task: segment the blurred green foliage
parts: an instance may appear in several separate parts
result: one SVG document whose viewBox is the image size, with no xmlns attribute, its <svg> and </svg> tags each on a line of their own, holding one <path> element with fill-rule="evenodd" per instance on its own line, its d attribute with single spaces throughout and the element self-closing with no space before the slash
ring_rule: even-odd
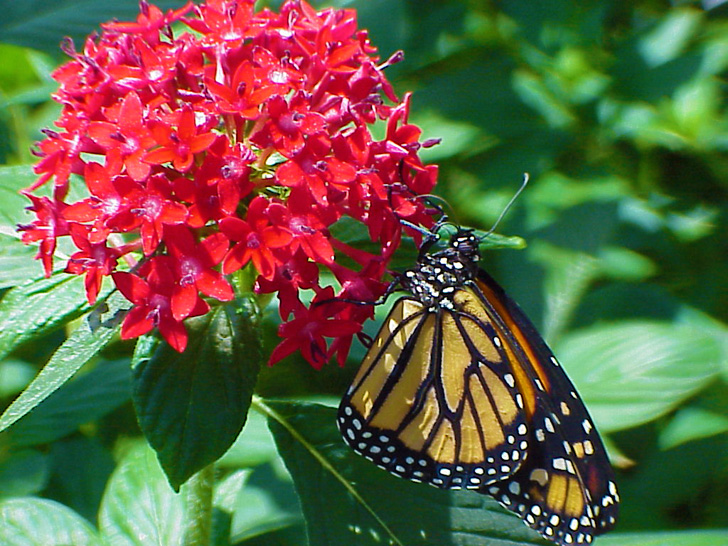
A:
<svg viewBox="0 0 728 546">
<path fill-rule="evenodd" d="M 531 174 L 531 183 L 498 229 L 528 241 L 526 250 L 487 251 L 484 265 L 531 316 L 563 362 L 606 437 L 617 469 L 623 504 L 620 526 L 598 544 L 718 544 L 726 533 L 630 534 L 628 532 L 728 528 L 728 280 L 728 115 L 725 80 L 728 70 L 728 3 L 644 0 L 524 1 L 450 0 L 341 0 L 334 5 L 355 8 L 383 58 L 404 49 L 405 61 L 386 70 L 398 93 L 414 92 L 411 121 L 423 127 L 425 138 L 443 138 L 439 145 L 422 151 L 423 157 L 441 166 L 437 192 L 448 200 L 459 222 L 487 230 L 518 187 L 525 171 Z M 173 544 L 185 509 L 167 486 L 154 458 L 139 443 L 131 396 L 130 345 L 113 342 L 73 380 L 0 437 L 0 522 L 26 520 L 9 545 L 35 536 L 33 544 L 63 544 L 53 529 L 74 532 L 75 544 L 97 544 L 130 534 L 123 521 L 165 506 L 167 518 L 144 530 L 165 544 Z M 0 163 L 13 166 L 31 163 L 30 146 L 59 113 L 48 97 L 55 87 L 48 73 L 63 60 L 56 45 L 64 35 L 84 36 L 106 19 L 134 17 L 136 0 L 94 3 L 33 1 L 5 3 L 0 30 Z M 220 481 L 215 498 L 215 544 L 302 544 L 303 515 L 280 457 L 293 469 L 285 428 L 274 427 L 278 449 L 259 414 L 252 414 L 241 437 L 219 464 Z M 339 397 L 353 374 L 364 350 L 356 346 L 345 370 L 331 365 L 317 372 L 295 358 L 261 371 L 256 391 L 261 397 Z M 40 273 L 29 252 L 19 247 L 11 229 L 22 217 L 13 190 L 28 184 L 21 166 L 0 172 L 0 280 L 3 291 Z M 0 409 L 8 405 L 44 364 L 66 334 L 50 330 L 43 343 L 21 344 L 22 337 L 0 333 L 6 358 L 0 362 Z M 275 346 L 275 309 L 270 309 L 263 325 L 265 355 Z M 317 422 L 325 413 L 317 406 L 300 405 L 297 412 Z M 304 513 L 310 515 L 315 494 L 298 484 Z M 72 308 L 63 318 L 69 321 L 81 312 Z M 296 420 L 281 414 L 280 419 L 291 427 Z"/>
</svg>

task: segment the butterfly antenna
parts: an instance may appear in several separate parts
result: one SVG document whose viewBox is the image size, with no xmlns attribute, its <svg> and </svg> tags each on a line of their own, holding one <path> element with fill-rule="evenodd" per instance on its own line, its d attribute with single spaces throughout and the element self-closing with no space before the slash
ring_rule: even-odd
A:
<svg viewBox="0 0 728 546">
<path fill-rule="evenodd" d="M 480 239 L 482 241 L 494 232 L 501 221 L 503 219 L 522 192 L 526 187 L 529 181 L 530 177 L 528 173 L 524 173 L 524 176 L 522 184 L 504 208 L 497 219 L 492 226 Z"/>
</svg>

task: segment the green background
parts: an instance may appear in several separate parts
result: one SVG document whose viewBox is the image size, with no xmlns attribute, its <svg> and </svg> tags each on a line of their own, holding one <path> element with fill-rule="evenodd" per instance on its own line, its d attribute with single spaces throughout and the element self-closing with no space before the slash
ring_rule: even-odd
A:
<svg viewBox="0 0 728 546">
<path fill-rule="evenodd" d="M 442 143 L 421 153 L 426 161 L 441 165 L 437 193 L 447 199 L 458 222 L 488 230 L 528 172 L 532 181 L 499 226 L 498 233 L 522 236 L 528 248 L 488 250 L 482 263 L 531 316 L 568 371 L 607 442 L 623 497 L 620 524 L 597 544 L 716 544 L 728 542 L 728 229 L 728 113 L 725 100 L 728 69 L 728 3 L 639 1 L 448 1 L 362 0 L 335 4 L 356 9 L 383 59 L 402 49 L 406 60 L 386 70 L 398 95 L 413 91 L 411 121 Z M 343 392 L 365 350 L 355 344 L 348 366 L 313 370 L 298 357 L 260 370 L 251 415 L 241 437 L 219 463 L 214 531 L 216 544 L 305 544 L 307 532 L 311 544 L 384 544 L 393 537 L 403 544 L 502 544 L 541 543 L 536 536 L 481 495 L 454 495 L 395 480 L 347 451 L 338 439 L 330 407 Z M 13 544 L 80 544 L 143 544 L 142 531 L 166 545 L 178 544 L 185 498 L 174 494 L 142 441 L 132 403 L 131 347 L 110 339 L 74 379 L 0 436 L 0 531 Z M 64 281 L 62 294 L 52 282 L 12 289 L 42 275 L 39 266 L 13 233 L 14 225 L 29 219 L 16 190 L 32 183 L 30 148 L 60 112 L 49 98 L 55 87 L 48 73 L 64 60 L 57 44 L 71 34 L 78 48 L 101 21 L 136 17 L 136 1 L 35 1 L 0 3 L 0 199 L 0 410 L 11 404 L 68 336 L 83 312 L 80 282 Z M 264 360 L 275 345 L 276 309 L 269 306 L 260 325 Z M 166 9 L 182 2 L 159 2 Z M 273 397 L 297 401 L 266 402 Z"/>
</svg>

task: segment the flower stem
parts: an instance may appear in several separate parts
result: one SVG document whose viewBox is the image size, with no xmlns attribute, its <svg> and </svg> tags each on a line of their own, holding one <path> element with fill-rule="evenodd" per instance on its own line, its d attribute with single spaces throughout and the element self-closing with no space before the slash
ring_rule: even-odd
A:
<svg viewBox="0 0 728 546">
<path fill-rule="evenodd" d="M 192 477 L 185 488 L 185 499 L 187 507 L 187 519 L 184 531 L 183 546 L 209 546 L 211 540 L 214 475 L 214 464 L 210 464 Z"/>
</svg>

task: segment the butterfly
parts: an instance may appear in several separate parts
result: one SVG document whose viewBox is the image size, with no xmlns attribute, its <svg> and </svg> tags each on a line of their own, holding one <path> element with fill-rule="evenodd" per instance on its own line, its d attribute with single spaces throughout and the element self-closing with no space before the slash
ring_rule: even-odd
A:
<svg viewBox="0 0 728 546">
<path fill-rule="evenodd" d="M 473 230 L 458 227 L 445 249 L 432 251 L 438 230 L 422 246 L 415 266 L 396 277 L 386 295 L 399 288 L 409 293 L 396 301 L 375 338 L 338 409 L 337 424 L 346 443 L 356 452 L 396 476 L 446 489 L 470 489 L 493 497 L 547 539 L 562 545 L 591 543 L 593 537 L 609 530 L 616 524 L 619 496 L 605 448 L 581 399 L 556 358 L 522 310 L 478 264 L 480 239 Z"/>
</svg>

